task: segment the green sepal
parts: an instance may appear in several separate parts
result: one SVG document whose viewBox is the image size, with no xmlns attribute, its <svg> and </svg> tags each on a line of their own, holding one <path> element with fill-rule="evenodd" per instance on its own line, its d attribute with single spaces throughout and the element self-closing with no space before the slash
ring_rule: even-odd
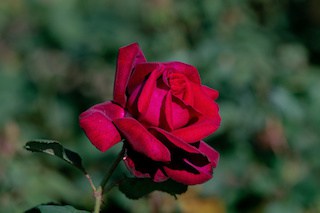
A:
<svg viewBox="0 0 320 213">
<path fill-rule="evenodd" d="M 127 178 L 120 182 L 118 186 L 120 191 L 126 195 L 129 199 L 138 199 L 149 194 L 150 193 L 154 191 L 160 191 L 168 193 L 176 198 L 176 195 L 181 194 L 187 191 L 188 186 L 174 181 L 170 179 L 166 181 L 162 182 L 154 182 L 152 179 L 148 178 Z"/>
</svg>

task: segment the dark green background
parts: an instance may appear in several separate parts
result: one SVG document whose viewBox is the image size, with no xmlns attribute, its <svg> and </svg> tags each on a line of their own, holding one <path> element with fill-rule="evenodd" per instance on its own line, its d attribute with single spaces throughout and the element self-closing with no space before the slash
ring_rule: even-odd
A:
<svg viewBox="0 0 320 213">
<path fill-rule="evenodd" d="M 215 172 L 215 178 L 197 189 L 199 199 L 214 198 L 225 207 L 225 212 L 300 213 L 311 213 L 320 212 L 320 162 L 319 158 L 320 142 L 320 4 L 319 0 L 198 0 L 116 0 L 1 0 L 0 6 L 0 212 L 21 212 L 36 205 L 51 201 L 71 204 L 79 208 L 91 209 L 93 201 L 89 187 L 81 173 L 60 161 L 43 155 L 30 154 L 22 148 L 27 140 L 38 138 L 54 139 L 82 155 L 86 166 L 97 183 L 119 149 L 119 145 L 102 154 L 91 145 L 77 124 L 79 114 L 92 105 L 111 98 L 117 49 L 134 41 L 139 43 L 149 61 L 181 61 L 195 65 L 199 70 L 203 83 L 218 90 L 220 94 L 219 103 L 222 119 L 221 128 L 206 141 L 221 153 L 220 163 Z M 116 190 L 112 190 L 106 203 L 110 212 L 151 212 L 150 202 L 146 199 L 131 202 Z M 123 167 L 117 171 L 116 177 L 127 173 Z M 179 199 L 175 208 L 179 213 Z"/>
</svg>

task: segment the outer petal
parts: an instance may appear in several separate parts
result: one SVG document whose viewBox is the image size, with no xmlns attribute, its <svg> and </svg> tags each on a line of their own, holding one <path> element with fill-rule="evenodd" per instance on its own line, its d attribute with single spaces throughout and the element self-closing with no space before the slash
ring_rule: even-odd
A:
<svg viewBox="0 0 320 213">
<path fill-rule="evenodd" d="M 190 172 L 186 170 L 182 170 L 174 169 L 168 167 L 164 167 L 164 169 L 167 175 L 174 180 L 181 183 L 188 185 L 192 185 L 204 183 L 212 178 L 212 165 L 208 164 L 202 167 L 198 167 L 185 160 L 185 163 L 192 167 L 198 171 L 197 173 Z"/>
<path fill-rule="evenodd" d="M 128 169 L 135 177 L 142 178 L 149 178 L 151 177 L 149 173 L 147 172 L 142 172 L 137 170 L 136 168 L 136 164 L 130 157 L 126 156 L 125 155 L 124 160 L 125 164 Z"/>
<path fill-rule="evenodd" d="M 171 144 L 166 144 L 169 149 L 174 149 L 178 148 L 184 151 L 185 152 L 196 154 L 201 154 L 201 152 L 195 147 L 187 143 L 186 143 L 179 138 L 172 134 L 162 129 L 154 127 L 149 129 L 153 131 L 151 132 L 164 143 L 169 143 Z"/>
<path fill-rule="evenodd" d="M 127 147 L 126 151 L 126 155 L 124 159 L 125 164 L 130 172 L 137 177 L 144 178 L 152 178 L 156 182 L 161 182 L 167 180 L 168 178 L 163 172 L 159 163 L 159 162 L 154 161 L 144 155 L 137 152 L 136 152 L 129 147 Z"/>
<path fill-rule="evenodd" d="M 190 143 L 199 141 L 208 136 L 218 129 L 220 125 L 220 118 L 218 114 L 216 118 L 202 118 L 198 121 L 193 124 L 187 126 L 183 128 L 182 128 L 172 131 L 172 134 L 180 138 L 186 142 Z"/>
<path fill-rule="evenodd" d="M 174 180 L 188 185 L 197 184 L 204 182 L 208 180 L 212 177 L 212 166 L 207 156 L 196 147 L 189 144 L 185 142 L 166 131 L 159 128 L 151 128 L 153 134 L 163 142 L 172 152 L 172 161 L 167 165 L 163 167 L 165 172 L 168 176 Z"/>
<path fill-rule="evenodd" d="M 82 127 L 92 144 L 98 149 L 103 152 L 107 150 L 115 144 L 121 141 L 121 137 L 118 131 L 112 123 L 113 118 L 123 117 L 124 112 L 122 108 L 110 102 L 105 103 L 96 105 L 81 114 L 79 117 L 80 126 Z M 108 116 L 112 114 L 111 118 Z"/>
<path fill-rule="evenodd" d="M 80 115 L 80 118 L 89 114 L 95 111 L 98 111 L 102 113 L 112 120 L 119 118 L 124 117 L 125 113 L 125 111 L 123 108 L 116 104 L 111 101 L 107 101 L 99 104 L 97 104 L 91 107 Z"/>
<path fill-rule="evenodd" d="M 208 87 L 204 85 L 202 85 L 202 89 L 212 100 L 216 100 L 218 98 L 219 94 L 219 93 L 218 91 Z"/>
<path fill-rule="evenodd" d="M 210 146 L 204 142 L 202 141 L 200 141 L 199 146 L 199 148 L 198 148 L 203 154 L 207 156 L 211 163 L 212 167 L 216 168 L 215 167 L 217 166 L 219 159 L 220 156 L 218 152 Z"/>
<path fill-rule="evenodd" d="M 219 108 L 217 104 L 212 100 L 210 96 L 207 95 L 204 91 L 202 86 L 189 82 L 191 83 L 192 92 L 194 96 L 194 101 L 192 105 L 192 106 L 196 111 L 205 116 L 216 117 L 218 116 Z"/>
<path fill-rule="evenodd" d="M 167 180 L 168 179 L 169 179 L 167 175 L 165 175 L 163 171 L 160 169 L 158 169 L 155 174 L 153 178 L 154 182 L 162 182 Z"/>
<path fill-rule="evenodd" d="M 157 139 L 149 132 L 145 128 L 145 127 L 133 118 L 121 118 L 114 121 L 115 124 L 119 130 L 127 140 L 133 150 L 143 154 L 148 157 L 155 161 L 170 162 L 171 158 L 169 150 Z"/>
<path fill-rule="evenodd" d="M 117 62 L 117 67 L 115 79 L 113 97 L 114 101 L 123 107 L 125 106 L 126 102 L 126 96 L 125 94 L 128 82 L 131 74 L 133 70 L 136 65 L 137 64 L 146 62 L 146 60 L 144 56 L 142 51 L 137 43 L 134 43 L 127 46 L 120 48 L 119 50 Z"/>
</svg>

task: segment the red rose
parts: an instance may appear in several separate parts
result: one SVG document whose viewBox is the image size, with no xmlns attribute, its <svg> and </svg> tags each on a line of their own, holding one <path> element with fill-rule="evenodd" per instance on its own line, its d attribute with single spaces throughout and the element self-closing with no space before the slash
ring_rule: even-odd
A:
<svg viewBox="0 0 320 213">
<path fill-rule="evenodd" d="M 101 151 L 105 151 L 123 139 L 126 152 L 124 159 L 126 166 L 137 177 L 149 177 L 158 183 L 170 178 L 178 182 L 189 185 L 202 183 L 212 178 L 212 173 L 217 164 L 220 154 L 201 140 L 216 131 L 220 124 L 220 119 L 218 106 L 214 101 L 218 96 L 218 92 L 201 84 L 199 75 L 195 67 L 180 62 L 154 63 L 147 62 L 139 46 L 135 43 L 120 49 L 117 62 L 117 68 L 114 86 L 113 100 L 95 105 L 80 115 L 80 125 L 84 130 L 90 141 Z"/>
</svg>

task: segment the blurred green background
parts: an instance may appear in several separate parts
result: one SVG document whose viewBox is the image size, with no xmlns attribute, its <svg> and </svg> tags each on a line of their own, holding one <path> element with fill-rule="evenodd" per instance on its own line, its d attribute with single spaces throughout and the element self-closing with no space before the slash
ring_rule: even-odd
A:
<svg viewBox="0 0 320 213">
<path fill-rule="evenodd" d="M 57 159 L 39 154 L 30 154 L 22 148 L 26 141 L 36 138 L 55 139 L 83 156 L 85 165 L 97 183 L 120 148 L 116 146 L 106 153 L 102 153 L 92 147 L 78 125 L 78 115 L 92 105 L 111 98 L 116 59 L 118 48 L 133 42 L 139 43 L 149 61 L 164 61 L 177 60 L 196 65 L 205 84 L 220 91 L 219 103 L 222 119 L 221 128 L 206 140 L 221 153 L 220 163 L 215 172 L 215 178 L 204 185 L 193 187 L 177 200 L 161 193 L 154 193 L 148 197 L 137 201 L 128 200 L 114 188 L 106 200 L 105 212 L 187 212 L 309 213 L 320 212 L 320 112 L 320 0 L 198 0 L 116 0 L 1 0 L 0 5 L 0 212 L 20 212 L 42 203 L 52 202 L 67 203 L 82 209 L 92 209 L 93 200 L 89 186 L 81 173 Z M 123 166 L 116 172 L 115 177 L 127 174 Z"/>
</svg>

